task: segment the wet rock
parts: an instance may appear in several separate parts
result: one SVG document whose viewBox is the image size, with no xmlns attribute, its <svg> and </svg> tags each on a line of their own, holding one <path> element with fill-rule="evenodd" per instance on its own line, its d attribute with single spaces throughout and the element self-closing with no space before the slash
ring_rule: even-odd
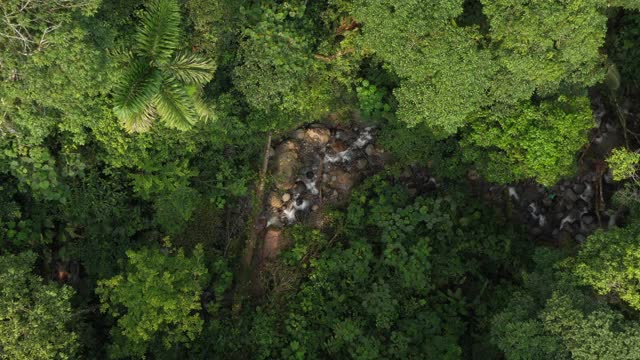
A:
<svg viewBox="0 0 640 360">
<path fill-rule="evenodd" d="M 529 229 L 531 230 L 529 231 L 532 236 L 538 236 L 542 234 L 543 232 L 543 230 L 541 228 L 537 227 L 533 227 Z"/>
<path fill-rule="evenodd" d="M 307 187 L 304 182 L 297 181 L 294 188 L 294 194 L 300 194 L 306 191 L 307 189 Z"/>
<path fill-rule="evenodd" d="M 347 143 L 341 140 L 334 140 L 336 141 L 332 141 L 329 145 L 329 150 L 334 153 L 340 153 L 347 150 L 349 147 Z"/>
<path fill-rule="evenodd" d="M 579 234 L 575 235 L 574 239 L 579 243 L 584 243 L 586 239 L 586 237 L 582 234 Z"/>
<path fill-rule="evenodd" d="M 375 156 L 373 155 L 377 152 L 372 144 L 368 144 L 365 149 L 365 154 L 366 152 L 367 156 Z"/>
<path fill-rule="evenodd" d="M 562 245 L 567 245 L 571 242 L 572 238 L 572 234 L 567 231 L 560 231 L 557 237 L 558 242 Z"/>
<path fill-rule="evenodd" d="M 589 215 L 587 215 L 582 217 L 582 221 L 583 223 L 588 225 L 593 223 L 594 221 L 594 217 Z"/>
<path fill-rule="evenodd" d="M 591 203 L 584 201 L 582 198 L 575 202 L 576 209 L 577 208 L 587 210 L 591 208 Z"/>
<path fill-rule="evenodd" d="M 614 182 L 612 171 L 610 168 L 603 176 L 603 179 L 605 183 L 609 184 L 613 184 Z"/>
<path fill-rule="evenodd" d="M 291 199 L 291 195 L 287 192 L 282 195 L 282 200 L 283 202 L 287 202 Z"/>
<path fill-rule="evenodd" d="M 352 134 L 349 134 L 351 133 L 345 130 L 341 129 L 336 131 L 335 138 L 340 140 L 347 141 L 352 137 Z"/>
<path fill-rule="evenodd" d="M 305 131 L 302 129 L 298 129 L 294 132 L 293 136 L 294 138 L 299 140 L 303 140 L 305 136 Z"/>
<path fill-rule="evenodd" d="M 565 209 L 567 210 L 571 210 L 575 207 L 575 203 L 573 202 L 566 202 L 565 205 Z"/>
<path fill-rule="evenodd" d="M 281 190 L 290 190 L 294 185 L 296 169 L 298 165 L 298 146 L 292 141 L 287 141 L 279 145 L 276 150 L 275 173 L 276 187 Z"/>
<path fill-rule="evenodd" d="M 425 189 L 428 191 L 432 191 L 437 189 L 438 188 L 438 184 L 435 178 L 431 177 L 429 177 L 429 178 L 425 185 Z"/>
<path fill-rule="evenodd" d="M 368 163 L 366 159 L 359 159 L 356 164 L 357 169 L 359 170 L 363 170 L 367 167 Z"/>
<path fill-rule="evenodd" d="M 584 200 L 585 202 L 590 203 L 592 198 L 594 194 L 594 190 L 592 185 L 589 183 L 585 183 L 585 188 L 584 192 L 580 195 L 580 198 Z"/>
<path fill-rule="evenodd" d="M 508 196 L 516 201 L 519 201 L 520 199 L 515 187 L 511 186 L 507 188 Z"/>
<path fill-rule="evenodd" d="M 311 128 L 306 130 L 304 134 L 304 141 L 317 145 L 324 145 L 328 143 L 330 139 L 330 131 L 325 128 Z"/>
<path fill-rule="evenodd" d="M 545 207 L 551 207 L 553 204 L 553 200 L 549 197 L 547 196 L 543 198 L 542 202 Z"/>
<path fill-rule="evenodd" d="M 269 197 L 269 203 L 272 208 L 277 209 L 281 208 L 283 206 L 283 202 L 281 198 L 275 193 L 271 193 Z"/>
<path fill-rule="evenodd" d="M 279 216 L 275 214 L 273 214 L 268 221 L 266 225 L 267 228 L 272 227 L 278 228 L 282 227 L 282 223 Z"/>
<path fill-rule="evenodd" d="M 276 257 L 279 253 L 282 246 L 282 230 L 278 229 L 271 228 L 268 229 L 264 238 L 264 242 L 262 256 L 264 259 L 268 259 Z"/>
<path fill-rule="evenodd" d="M 276 150 L 277 153 L 280 153 L 284 151 L 293 151 L 297 152 L 299 149 L 299 145 L 295 141 L 287 140 L 289 141 L 285 141 L 279 145 L 278 146 Z"/>
<path fill-rule="evenodd" d="M 571 189 L 567 189 L 564 194 L 564 197 L 570 201 L 570 202 L 574 202 L 577 201 L 578 197 L 575 192 Z"/>
<path fill-rule="evenodd" d="M 328 185 L 334 189 L 339 190 L 345 192 L 349 192 L 354 184 L 354 178 L 352 174 L 338 169 L 333 172 L 332 180 Z"/>
</svg>

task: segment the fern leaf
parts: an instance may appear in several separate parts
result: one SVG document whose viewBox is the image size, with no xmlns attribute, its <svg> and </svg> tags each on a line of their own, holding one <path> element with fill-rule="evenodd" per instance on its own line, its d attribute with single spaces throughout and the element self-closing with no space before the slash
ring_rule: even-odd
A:
<svg viewBox="0 0 640 360">
<path fill-rule="evenodd" d="M 176 0 L 150 0 L 147 5 L 146 10 L 142 16 L 142 22 L 136 35 L 136 48 L 141 55 L 147 56 L 157 63 L 162 63 L 169 60 L 178 45 L 180 34 L 180 13 L 178 4 Z"/>
<path fill-rule="evenodd" d="M 162 80 L 162 75 L 160 71 L 142 62 L 137 62 L 132 65 L 130 70 L 116 85 L 114 89 L 114 112 L 118 118 L 126 123 L 134 123 L 139 120 L 148 118 L 149 110 L 155 95 L 159 90 Z"/>
<path fill-rule="evenodd" d="M 174 80 L 170 80 L 164 82 L 154 100 L 156 109 L 160 118 L 167 126 L 181 130 L 186 130 L 190 128 L 196 120 L 196 116 L 194 112 L 194 106 L 192 98 L 186 91 L 185 88 Z"/>
<path fill-rule="evenodd" d="M 195 54 L 180 53 L 171 60 L 167 66 L 166 69 L 169 74 L 178 80 L 188 84 L 205 84 L 212 80 L 215 69 L 215 65 L 210 61 Z"/>
</svg>

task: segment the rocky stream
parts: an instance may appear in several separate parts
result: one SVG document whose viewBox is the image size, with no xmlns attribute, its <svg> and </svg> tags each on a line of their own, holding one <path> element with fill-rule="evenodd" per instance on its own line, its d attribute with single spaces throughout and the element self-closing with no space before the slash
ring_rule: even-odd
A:
<svg viewBox="0 0 640 360">
<path fill-rule="evenodd" d="M 283 228 L 299 222 L 318 228 L 323 226 L 323 206 L 345 204 L 353 187 L 364 178 L 380 171 L 392 157 L 376 144 L 376 128 L 364 126 L 344 126 L 313 124 L 307 127 L 298 129 L 282 139 L 269 151 L 270 167 L 273 183 L 261 216 L 263 227 L 259 236 L 260 262 L 275 257 L 287 243 L 283 236 Z M 593 102 L 595 126 L 590 135 L 590 143 L 578 156 L 579 169 L 576 176 L 562 180 L 549 189 L 530 180 L 508 185 L 497 185 L 484 182 L 473 169 L 469 170 L 467 181 L 474 192 L 492 206 L 508 208 L 509 217 L 526 226 L 531 240 L 551 242 L 560 245 L 575 241 L 581 243 L 596 229 L 620 225 L 625 211 L 608 208 L 611 195 L 618 186 L 614 181 L 603 160 L 612 149 L 624 143 L 623 132 L 617 121 L 611 120 L 601 99 L 595 96 Z M 409 184 L 410 189 L 417 193 L 424 193 L 443 185 L 428 173 L 428 169 L 412 167 L 405 170 L 402 181 Z"/>
</svg>

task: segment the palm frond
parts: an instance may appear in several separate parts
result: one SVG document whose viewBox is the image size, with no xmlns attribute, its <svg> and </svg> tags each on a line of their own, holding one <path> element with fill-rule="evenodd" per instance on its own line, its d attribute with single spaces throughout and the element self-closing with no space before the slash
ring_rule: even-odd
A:
<svg viewBox="0 0 640 360">
<path fill-rule="evenodd" d="M 180 34 L 180 13 L 178 4 L 176 0 L 150 0 L 147 4 L 146 9 L 142 16 L 142 22 L 136 35 L 136 50 L 144 56 L 147 56 L 156 62 L 160 63 L 168 61 L 178 45 Z"/>
<path fill-rule="evenodd" d="M 196 120 L 196 115 L 194 112 L 193 98 L 187 92 L 183 86 L 174 80 L 169 80 L 164 82 L 154 100 L 156 109 L 160 118 L 168 126 L 182 130 L 186 130 L 190 128 Z"/>
<path fill-rule="evenodd" d="M 192 94 L 195 113 L 196 113 L 200 120 L 206 121 L 213 121 L 217 120 L 217 117 L 214 110 L 215 110 L 207 101 L 203 99 L 202 95 L 202 91 L 198 91 Z"/>
<path fill-rule="evenodd" d="M 142 62 L 136 62 L 131 65 L 130 71 L 123 76 L 114 88 L 114 112 L 118 118 L 126 123 L 133 122 L 148 112 L 148 109 L 160 87 L 162 80 L 162 75 L 160 71 Z"/>
<path fill-rule="evenodd" d="M 166 67 L 167 72 L 178 80 L 188 84 L 205 84 L 212 80 L 215 69 L 215 65 L 210 61 L 195 54 L 180 53 L 171 60 Z"/>
<path fill-rule="evenodd" d="M 130 133 L 140 133 L 148 131 L 151 127 L 152 123 L 156 116 L 156 111 L 153 103 L 149 103 L 148 106 L 139 113 L 132 117 L 123 120 L 123 125 L 126 130 Z"/>
</svg>

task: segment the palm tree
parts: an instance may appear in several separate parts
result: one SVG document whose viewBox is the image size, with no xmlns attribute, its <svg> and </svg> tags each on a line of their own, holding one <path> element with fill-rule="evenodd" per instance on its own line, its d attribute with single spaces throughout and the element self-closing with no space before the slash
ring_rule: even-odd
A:
<svg viewBox="0 0 640 360">
<path fill-rule="evenodd" d="M 135 37 L 135 45 L 131 52 L 129 69 L 115 86 L 114 93 L 114 112 L 129 132 L 143 132 L 150 128 L 156 116 L 168 126 L 182 130 L 188 129 L 200 118 L 211 116 L 202 99 L 202 86 L 212 79 L 215 65 L 209 61 L 194 54 L 176 51 L 180 40 L 180 10 L 176 0 L 151 0 L 147 3 L 139 28 Z"/>
</svg>

